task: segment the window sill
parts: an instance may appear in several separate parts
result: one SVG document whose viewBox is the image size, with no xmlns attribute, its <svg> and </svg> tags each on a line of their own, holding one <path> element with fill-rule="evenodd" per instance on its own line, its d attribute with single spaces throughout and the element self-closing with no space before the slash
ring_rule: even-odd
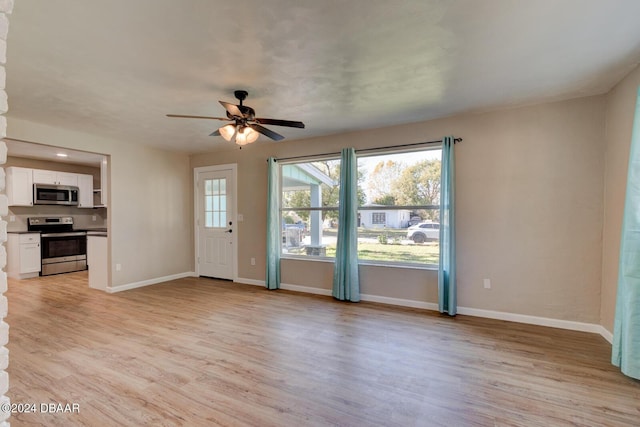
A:
<svg viewBox="0 0 640 427">
<path fill-rule="evenodd" d="M 365 260 L 361 260 L 358 264 L 361 266 L 372 266 L 376 267 L 399 268 L 404 269 L 438 271 L 438 265 L 428 264 L 417 264 L 389 263 Z M 329 263 L 334 263 L 336 259 L 327 257 L 313 257 L 289 255 L 281 255 L 281 259 L 300 261 L 320 262 Z"/>
</svg>

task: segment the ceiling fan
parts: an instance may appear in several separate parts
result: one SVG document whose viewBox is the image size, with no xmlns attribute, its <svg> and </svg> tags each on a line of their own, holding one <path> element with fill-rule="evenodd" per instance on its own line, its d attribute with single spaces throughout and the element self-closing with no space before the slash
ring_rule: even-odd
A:
<svg viewBox="0 0 640 427">
<path fill-rule="evenodd" d="M 251 143 L 257 140 L 260 134 L 262 134 L 273 140 L 280 141 L 285 137 L 263 126 L 263 124 L 298 128 L 305 128 L 304 123 L 297 121 L 293 121 L 263 118 L 259 118 L 255 117 L 255 110 L 248 106 L 243 105 L 243 101 L 248 97 L 248 92 L 243 90 L 237 90 L 233 93 L 239 101 L 239 105 L 236 105 L 222 101 L 218 101 L 226 110 L 226 118 L 203 116 L 189 115 L 167 114 L 167 117 L 182 118 L 207 119 L 214 120 L 231 121 L 232 123 L 222 126 L 217 130 L 210 134 L 210 136 L 222 136 L 225 140 L 230 141 L 235 138 L 235 143 L 241 146 Z"/>
</svg>

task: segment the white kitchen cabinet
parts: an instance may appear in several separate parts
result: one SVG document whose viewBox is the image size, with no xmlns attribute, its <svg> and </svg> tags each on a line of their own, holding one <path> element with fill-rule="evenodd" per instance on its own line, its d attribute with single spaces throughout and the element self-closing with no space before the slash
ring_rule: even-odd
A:
<svg viewBox="0 0 640 427">
<path fill-rule="evenodd" d="M 56 173 L 57 172 L 53 171 L 34 169 L 32 170 L 33 180 L 34 183 L 56 185 Z"/>
<path fill-rule="evenodd" d="M 86 174 L 77 174 L 77 185 L 79 189 L 78 200 L 78 208 L 94 208 L 93 195 L 93 176 Z"/>
<path fill-rule="evenodd" d="M 62 185 L 73 186 L 78 186 L 79 174 L 63 172 L 57 172 L 56 176 L 58 185 Z"/>
<path fill-rule="evenodd" d="M 32 169 L 19 167 L 8 167 L 6 170 L 6 194 L 8 198 L 8 202 L 9 206 L 33 206 L 33 182 Z"/>
<path fill-rule="evenodd" d="M 52 171 L 45 170 L 33 169 L 33 182 L 41 184 L 62 185 L 74 186 L 78 186 L 78 174 L 66 172 Z"/>
<path fill-rule="evenodd" d="M 94 208 L 94 200 L 93 176 L 88 174 L 83 174 L 16 167 L 10 167 L 6 169 L 6 177 L 7 195 L 10 206 L 33 206 L 33 183 L 41 184 L 58 185 L 77 186 L 79 190 L 78 208 Z"/>
<path fill-rule="evenodd" d="M 90 287 L 95 289 L 106 290 L 108 285 L 108 249 L 106 232 L 105 235 L 93 235 L 88 232 L 87 239 L 87 262 L 89 270 L 88 279 Z"/>
<path fill-rule="evenodd" d="M 7 272 L 9 277 L 21 279 L 39 276 L 41 269 L 41 260 L 40 237 L 40 233 L 8 233 L 7 252 L 8 252 L 7 267 Z"/>
</svg>

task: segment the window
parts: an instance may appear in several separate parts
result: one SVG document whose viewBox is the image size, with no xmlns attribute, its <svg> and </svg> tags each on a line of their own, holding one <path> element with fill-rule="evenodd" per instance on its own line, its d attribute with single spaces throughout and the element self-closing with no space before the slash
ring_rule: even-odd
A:
<svg viewBox="0 0 640 427">
<path fill-rule="evenodd" d="M 222 178 L 218 179 L 209 179 L 205 180 L 205 228 L 219 228 L 226 227 L 226 215 L 227 211 L 226 202 L 227 198 L 226 187 L 226 178 Z"/>
<path fill-rule="evenodd" d="M 383 213 L 375 212 L 371 214 L 372 220 L 372 224 L 377 225 L 381 225 L 379 224 L 385 225 L 386 221 L 386 213 Z"/>
<path fill-rule="evenodd" d="M 360 223 L 358 229 L 358 259 L 363 262 L 398 264 L 409 264 L 413 263 L 437 265 L 439 256 L 439 214 L 440 192 L 440 169 L 441 151 L 439 148 L 406 153 L 391 153 L 358 157 L 358 168 L 362 178 L 359 184 L 365 196 L 360 208 Z"/>
<path fill-rule="evenodd" d="M 361 262 L 368 263 L 437 265 L 439 254 L 439 230 L 440 168 L 441 150 L 432 148 L 419 151 L 378 154 L 369 156 L 358 156 L 358 257 Z M 282 255 L 312 257 L 334 257 L 337 243 L 337 232 L 340 167 L 340 159 L 280 164 L 282 244 Z"/>
<path fill-rule="evenodd" d="M 337 236 L 340 163 L 340 159 L 328 159 L 320 161 L 284 164 L 280 164 L 281 193 L 282 254 L 321 257 L 335 257 Z"/>
</svg>

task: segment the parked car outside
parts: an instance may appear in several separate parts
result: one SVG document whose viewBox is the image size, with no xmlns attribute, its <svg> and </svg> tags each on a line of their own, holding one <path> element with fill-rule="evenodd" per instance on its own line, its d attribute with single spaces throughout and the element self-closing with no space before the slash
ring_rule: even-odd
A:
<svg viewBox="0 0 640 427">
<path fill-rule="evenodd" d="M 412 226 L 416 225 L 422 222 L 422 218 L 419 216 L 411 216 L 410 220 L 409 221 L 409 225 Z"/>
<path fill-rule="evenodd" d="M 440 225 L 441 224 L 429 221 L 426 221 L 409 227 L 407 231 L 407 238 L 412 240 L 416 243 L 423 243 L 429 240 L 439 240 Z"/>
</svg>

